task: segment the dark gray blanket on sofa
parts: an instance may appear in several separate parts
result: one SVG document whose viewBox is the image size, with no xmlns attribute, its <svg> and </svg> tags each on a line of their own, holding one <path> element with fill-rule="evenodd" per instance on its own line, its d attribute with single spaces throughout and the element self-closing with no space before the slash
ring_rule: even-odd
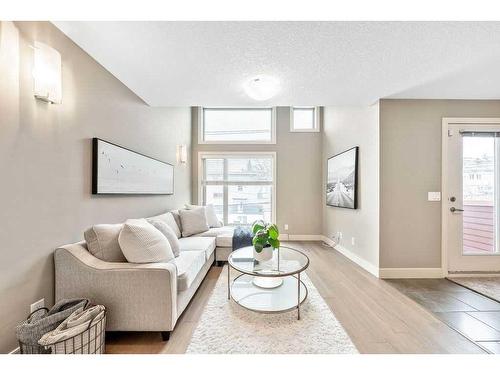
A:
<svg viewBox="0 0 500 375">
<path fill-rule="evenodd" d="M 253 234 L 250 228 L 246 227 L 239 226 L 234 229 L 234 232 L 232 240 L 232 249 L 233 251 L 246 246 L 251 246 L 252 244 Z"/>
</svg>

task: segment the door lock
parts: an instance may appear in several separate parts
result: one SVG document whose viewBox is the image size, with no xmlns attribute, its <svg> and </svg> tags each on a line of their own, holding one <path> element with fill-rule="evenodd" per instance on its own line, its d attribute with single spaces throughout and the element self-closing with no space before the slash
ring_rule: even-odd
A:
<svg viewBox="0 0 500 375">
<path fill-rule="evenodd" d="M 456 199 L 453 195 L 451 198 L 450 196 L 450 201 L 453 202 L 457 201 L 456 200 Z"/>
</svg>

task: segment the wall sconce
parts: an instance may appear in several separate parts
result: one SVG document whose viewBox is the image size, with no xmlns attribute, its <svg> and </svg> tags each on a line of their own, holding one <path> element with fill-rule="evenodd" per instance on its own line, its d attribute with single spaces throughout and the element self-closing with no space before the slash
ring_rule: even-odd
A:
<svg viewBox="0 0 500 375">
<path fill-rule="evenodd" d="M 51 103 L 55 103 L 60 104 L 62 100 L 62 71 L 61 56 L 59 52 L 46 44 L 39 42 L 35 42 L 34 49 L 34 67 L 33 71 L 34 85 L 34 94 L 35 98 Z"/>
<path fill-rule="evenodd" d="M 177 161 L 179 164 L 183 164 L 187 163 L 187 146 L 185 145 L 177 145 Z"/>
</svg>

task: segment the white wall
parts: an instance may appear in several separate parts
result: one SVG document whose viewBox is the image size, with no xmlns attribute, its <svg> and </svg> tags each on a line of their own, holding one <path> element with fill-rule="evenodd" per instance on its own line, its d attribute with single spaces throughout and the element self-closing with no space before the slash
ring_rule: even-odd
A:
<svg viewBox="0 0 500 375">
<path fill-rule="evenodd" d="M 277 107 L 276 120 L 276 144 L 269 144 L 259 145 L 255 144 L 231 145 L 198 144 L 198 108 L 193 108 L 192 116 L 193 120 L 192 139 L 193 145 L 192 162 L 192 185 L 193 201 L 198 202 L 198 153 L 205 151 L 218 151 L 222 152 L 241 151 L 271 151 L 276 152 L 276 167 L 277 171 L 276 180 L 277 196 L 276 209 L 276 222 L 281 234 L 298 235 L 320 235 L 322 227 L 321 208 L 321 198 L 322 185 L 321 181 L 322 153 L 321 154 L 323 132 L 290 132 L 290 107 Z M 288 224 L 288 232 L 284 228 L 284 224 Z"/>
<path fill-rule="evenodd" d="M 57 246 L 81 240 L 85 229 L 95 223 L 114 223 L 129 218 L 153 215 L 189 202 L 191 197 L 190 164 L 175 167 L 175 194 L 170 196 L 92 196 L 91 191 L 91 137 L 99 137 L 162 160 L 175 164 L 176 144 L 190 144 L 190 108 L 151 108 L 52 25 L 46 22 L 20 23 L 0 22 L 0 288 L 0 352 L 8 352 L 17 346 L 15 339 L 15 325 L 28 316 L 30 304 L 45 297 L 47 307 L 53 303 L 54 280 L 53 251 Z M 31 46 L 35 39 L 56 48 L 62 54 L 63 74 L 63 103 L 53 106 L 33 98 L 33 50 Z"/>
<path fill-rule="evenodd" d="M 323 235 L 330 237 L 338 232 L 342 232 L 343 238 L 338 249 L 374 273 L 378 273 L 379 259 L 379 108 L 378 104 L 368 107 L 325 107 L 323 115 L 324 136 L 323 141 Z M 358 185 L 358 209 L 354 210 L 327 206 L 325 197 L 326 181 L 326 163 L 328 158 L 355 146 L 359 146 Z M 351 243 L 353 236 L 355 240 L 355 246 Z"/>
<path fill-rule="evenodd" d="M 380 212 L 382 220 L 380 226 L 380 265 L 382 269 L 404 268 L 441 269 L 441 202 L 428 202 L 427 191 L 441 191 L 441 154 L 442 143 L 441 134 L 443 117 L 500 117 L 500 100 L 407 100 L 385 99 L 380 102 L 381 169 L 380 174 Z"/>
</svg>

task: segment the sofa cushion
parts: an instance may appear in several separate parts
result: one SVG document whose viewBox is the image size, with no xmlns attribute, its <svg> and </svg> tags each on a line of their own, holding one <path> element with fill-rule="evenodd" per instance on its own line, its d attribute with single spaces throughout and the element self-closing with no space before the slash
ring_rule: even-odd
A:
<svg viewBox="0 0 500 375">
<path fill-rule="evenodd" d="M 145 219 L 132 219 L 126 221 L 120 233 L 118 241 L 123 252 L 128 262 L 133 263 L 146 263 L 167 262 L 175 258 L 167 238 L 163 234 Z"/>
<path fill-rule="evenodd" d="M 181 236 L 181 228 L 178 223 L 175 217 L 176 214 L 178 216 L 178 212 L 176 213 L 176 211 L 172 211 L 163 214 L 147 218 L 145 219 L 150 220 L 159 220 L 163 222 L 168 225 L 173 230 L 177 237 L 178 238 L 182 237 Z"/>
<path fill-rule="evenodd" d="M 205 216 L 206 214 L 207 224 L 208 224 L 210 228 L 217 228 L 222 227 L 222 223 L 221 222 L 218 218 L 216 214 L 214 206 L 212 204 L 208 204 L 205 206 L 194 205 L 186 204 L 185 206 L 187 210 L 203 207 L 205 208 Z"/>
<path fill-rule="evenodd" d="M 232 248 L 232 242 L 234 227 L 224 226 L 226 227 L 215 228 L 211 228 L 207 231 L 195 235 L 192 237 L 216 237 L 216 247 L 227 247 Z"/>
<path fill-rule="evenodd" d="M 206 255 L 206 261 L 213 252 L 216 246 L 216 240 L 212 237 L 196 237 L 188 237 L 179 239 L 180 247 L 180 253 L 184 252 L 195 251 L 204 251 Z"/>
<path fill-rule="evenodd" d="M 87 244 L 88 251 L 98 259 L 109 262 L 125 262 L 127 261 L 119 245 L 118 238 L 124 224 L 98 224 L 91 227 L 84 232 L 84 237 Z"/>
<path fill-rule="evenodd" d="M 177 266 L 177 285 L 178 291 L 182 291 L 188 289 L 206 262 L 205 251 L 199 250 L 201 251 L 181 251 L 180 255 L 171 262 Z"/>
<path fill-rule="evenodd" d="M 182 228 L 182 236 L 187 237 L 199 233 L 207 231 L 209 227 L 207 223 L 204 207 L 200 207 L 195 209 L 187 210 L 180 210 L 179 212 L 181 220 Z"/>
<path fill-rule="evenodd" d="M 167 239 L 171 247 L 173 253 L 175 257 L 179 256 L 180 248 L 180 244 L 178 238 L 171 227 L 164 222 L 160 220 L 154 219 L 148 219 L 147 221 L 151 224 L 163 234 Z"/>
</svg>

